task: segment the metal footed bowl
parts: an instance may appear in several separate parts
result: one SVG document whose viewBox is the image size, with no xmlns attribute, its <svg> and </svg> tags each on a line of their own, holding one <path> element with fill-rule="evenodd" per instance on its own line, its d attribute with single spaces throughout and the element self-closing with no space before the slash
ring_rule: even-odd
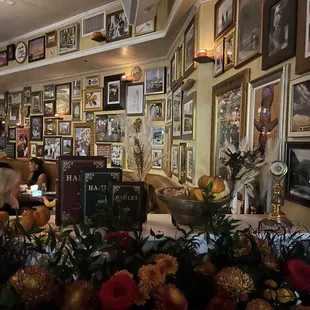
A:
<svg viewBox="0 0 310 310">
<path fill-rule="evenodd" d="M 204 206 L 205 202 L 198 201 L 188 198 L 180 198 L 171 196 L 167 196 L 163 194 L 164 190 L 169 189 L 174 189 L 178 190 L 183 188 L 181 187 L 166 187 L 164 188 L 160 188 L 156 190 L 157 197 L 164 203 L 165 203 L 166 207 L 169 212 L 174 218 L 178 224 L 192 226 L 201 226 L 204 224 L 203 219 L 200 218 L 199 214 L 199 210 Z M 210 206 L 215 205 L 221 207 L 228 203 L 230 199 L 230 195 L 224 198 L 224 199 L 208 203 Z"/>
</svg>

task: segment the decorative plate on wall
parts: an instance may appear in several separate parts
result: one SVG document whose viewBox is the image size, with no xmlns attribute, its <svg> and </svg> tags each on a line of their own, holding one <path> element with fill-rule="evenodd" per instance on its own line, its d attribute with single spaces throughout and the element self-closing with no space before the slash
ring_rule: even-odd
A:
<svg viewBox="0 0 310 310">
<path fill-rule="evenodd" d="M 20 64 L 24 62 L 26 62 L 25 61 L 27 57 L 27 46 L 24 42 L 20 41 L 16 46 L 15 51 L 15 58 L 16 62 Z"/>
</svg>

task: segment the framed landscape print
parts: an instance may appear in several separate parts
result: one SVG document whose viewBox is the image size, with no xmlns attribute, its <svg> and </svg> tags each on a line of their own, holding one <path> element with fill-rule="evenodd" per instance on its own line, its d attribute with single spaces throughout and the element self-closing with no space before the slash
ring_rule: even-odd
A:
<svg viewBox="0 0 310 310">
<path fill-rule="evenodd" d="M 124 82 L 121 81 L 121 77 L 125 74 L 123 73 L 115 75 L 111 76 L 108 76 L 104 78 L 104 110 L 121 110 L 125 108 L 125 87 Z"/>
<path fill-rule="evenodd" d="M 165 100 L 163 99 L 159 100 L 151 100 L 146 102 L 147 106 L 147 115 L 153 118 L 153 121 L 162 121 L 166 118 L 164 117 L 165 105 Z"/>
<path fill-rule="evenodd" d="M 111 145 L 111 167 L 123 167 L 123 146 L 119 145 Z"/>
<path fill-rule="evenodd" d="M 234 67 L 235 59 L 235 36 L 234 32 L 233 32 L 228 35 L 228 36 L 223 39 L 225 39 L 224 44 L 225 44 L 224 51 L 224 71 L 226 71 Z"/>
<path fill-rule="evenodd" d="M 179 163 L 180 165 L 179 158 L 180 152 L 179 145 L 173 145 L 171 151 L 171 164 L 172 174 L 177 177 L 179 177 Z"/>
<path fill-rule="evenodd" d="M 182 115 L 182 94 L 181 87 L 177 88 L 172 94 L 172 117 L 173 135 L 173 139 L 177 139 L 181 138 Z"/>
<path fill-rule="evenodd" d="M 43 141 L 43 116 L 30 116 L 30 141 Z"/>
<path fill-rule="evenodd" d="M 93 87 L 100 87 L 100 75 L 96 75 L 96 76 L 87 77 L 85 78 L 86 82 L 86 88 Z"/>
<path fill-rule="evenodd" d="M 19 159 L 28 159 L 29 157 L 29 130 L 25 128 L 16 128 L 16 158 Z"/>
<path fill-rule="evenodd" d="M 165 115 L 165 120 L 166 124 L 173 122 L 172 121 L 172 93 L 171 93 L 166 97 L 166 101 L 165 110 L 166 108 Z"/>
<path fill-rule="evenodd" d="M 42 96 L 42 92 L 38 91 L 40 92 L 32 92 L 31 95 L 31 113 L 34 114 L 42 114 L 43 110 Z"/>
<path fill-rule="evenodd" d="M 277 0 L 270 0 L 265 2 L 263 16 L 263 35 L 262 54 L 263 52 L 262 61 L 262 70 L 266 70 L 295 56 L 296 40 L 297 5 L 297 1 Z"/>
<path fill-rule="evenodd" d="M 82 97 L 82 90 L 83 84 L 82 79 L 78 79 L 73 81 L 72 82 L 72 97 L 74 98 L 78 98 Z"/>
<path fill-rule="evenodd" d="M 289 106 L 288 129 L 288 137 L 310 137 L 310 77 L 309 75 L 290 82 L 290 102 Z"/>
<path fill-rule="evenodd" d="M 45 59 L 45 36 L 44 36 L 34 39 L 28 41 L 28 60 L 29 64 L 31 62 L 38 61 L 44 59 Z"/>
<path fill-rule="evenodd" d="M 81 119 L 81 102 L 79 101 L 73 101 L 72 104 L 72 121 L 80 121 Z"/>
<path fill-rule="evenodd" d="M 109 14 L 107 14 L 106 19 L 106 27 L 107 31 L 106 40 L 107 43 L 110 42 L 121 40 L 126 38 L 130 38 L 132 35 L 132 28 L 129 24 L 126 16 L 123 10 L 122 10 Z"/>
<path fill-rule="evenodd" d="M 156 126 L 158 127 L 153 127 L 153 138 L 152 145 L 155 146 L 163 146 L 164 144 L 164 138 L 165 130 L 164 126 Z"/>
<path fill-rule="evenodd" d="M 71 115 L 71 83 L 66 83 L 64 84 L 56 85 L 55 89 L 56 93 L 56 114 L 61 115 Z"/>
<path fill-rule="evenodd" d="M 62 137 L 61 142 L 62 143 L 61 148 L 61 155 L 70 156 L 74 155 L 73 154 L 73 138 L 67 137 Z"/>
<path fill-rule="evenodd" d="M 223 73 L 224 71 L 224 49 L 225 41 L 224 39 L 215 44 L 214 51 L 214 59 L 215 63 L 214 68 L 214 77 L 216 77 Z"/>
<path fill-rule="evenodd" d="M 48 48 L 53 47 L 57 45 L 57 31 L 55 31 L 57 30 L 46 33 L 46 47 Z"/>
<path fill-rule="evenodd" d="M 236 67 L 240 67 L 261 54 L 262 25 L 263 3 L 264 5 L 265 0 L 253 0 L 249 1 L 245 0 L 237 0 L 238 19 L 237 36 L 236 63 Z"/>
<path fill-rule="evenodd" d="M 101 88 L 95 88 L 97 89 L 93 89 L 87 90 L 87 89 L 83 91 L 83 110 L 86 111 L 102 111 L 103 109 L 103 101 L 102 103 L 103 97 L 103 89 Z"/>
<path fill-rule="evenodd" d="M 44 118 L 44 135 L 57 135 L 57 119 L 53 118 Z"/>
<path fill-rule="evenodd" d="M 43 100 L 48 100 L 55 99 L 55 85 L 47 85 L 43 86 Z"/>
<path fill-rule="evenodd" d="M 65 27 L 58 30 L 58 54 L 60 55 L 76 51 L 79 49 L 79 25 L 77 22 L 76 24 L 68 26 Z"/>
<path fill-rule="evenodd" d="M 197 18 L 198 17 L 194 16 L 184 33 L 184 70 L 183 70 L 185 78 L 189 76 L 195 69 L 196 68 L 196 64 L 194 60 L 196 49 L 196 26 L 197 28 L 196 22 Z"/>
<path fill-rule="evenodd" d="M 163 154 L 163 150 L 161 149 L 153 149 L 152 152 L 152 159 L 153 163 L 152 165 L 152 169 L 162 169 L 163 167 L 162 158 L 161 158 L 157 160 L 155 159 L 161 157 Z"/>
<path fill-rule="evenodd" d="M 43 110 L 44 116 L 48 116 L 51 117 L 55 116 L 55 100 L 46 100 L 48 101 L 43 101 Z"/>
<path fill-rule="evenodd" d="M 61 156 L 61 137 L 44 137 L 44 157 L 43 155 L 44 160 L 49 161 L 56 161 L 59 156 Z"/>
<path fill-rule="evenodd" d="M 74 144 L 73 148 L 74 154 L 74 156 L 93 156 L 94 154 L 94 128 L 93 124 L 89 123 L 74 123 L 73 126 Z"/>
<path fill-rule="evenodd" d="M 182 139 L 185 140 L 193 140 L 194 138 L 195 122 L 195 116 L 196 96 L 196 92 L 194 92 L 189 95 L 183 99 L 182 120 Z"/>
<path fill-rule="evenodd" d="M 214 7 L 214 40 L 216 40 L 225 33 L 227 32 L 234 27 L 235 23 L 236 13 L 236 0 L 217 0 Z"/>
<path fill-rule="evenodd" d="M 186 147 L 186 156 L 185 154 L 186 162 L 186 180 L 192 184 L 195 185 L 195 163 L 196 159 L 195 148 L 191 147 Z"/>
<path fill-rule="evenodd" d="M 58 135 L 65 136 L 70 136 L 71 134 L 71 121 L 58 121 Z"/>
<path fill-rule="evenodd" d="M 129 116 L 139 116 L 144 115 L 144 83 L 135 83 L 131 84 L 127 84 L 126 87 L 126 114 Z"/>
<path fill-rule="evenodd" d="M 288 172 L 286 178 L 286 185 L 285 198 L 296 203 L 309 207 L 310 205 L 309 181 L 310 161 L 309 162 L 310 155 L 310 142 L 288 142 L 286 146 L 286 162 L 288 166 Z"/>
<path fill-rule="evenodd" d="M 145 70 L 145 93 L 146 95 L 157 94 L 161 94 L 166 92 L 166 67 L 160 67 L 162 68 L 149 69 Z"/>
<path fill-rule="evenodd" d="M 99 142 L 120 142 L 122 141 L 124 136 L 124 132 L 122 127 L 120 118 L 116 115 L 98 115 L 97 114 L 95 123 L 96 133 L 96 143 Z"/>
<path fill-rule="evenodd" d="M 4 50 L 0 51 L 0 67 L 8 66 L 8 57 L 7 50 Z"/>
<path fill-rule="evenodd" d="M 155 22 L 156 18 L 153 18 L 153 19 L 135 27 L 135 36 L 136 36 L 145 35 L 143 34 L 151 33 L 155 31 Z"/>
</svg>

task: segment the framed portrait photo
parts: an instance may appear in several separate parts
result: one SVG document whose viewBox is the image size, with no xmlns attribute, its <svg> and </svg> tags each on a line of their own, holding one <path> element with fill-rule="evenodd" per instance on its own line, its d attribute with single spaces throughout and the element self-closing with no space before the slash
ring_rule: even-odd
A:
<svg viewBox="0 0 310 310">
<path fill-rule="evenodd" d="M 89 123 L 74 123 L 73 125 L 74 145 L 73 149 L 74 153 L 74 156 L 93 156 L 94 154 L 94 128 L 93 124 Z"/>
<path fill-rule="evenodd" d="M 195 167 L 196 157 L 195 148 L 193 147 L 186 147 L 186 156 L 185 154 L 186 162 L 186 180 L 192 184 L 195 185 Z"/>
<path fill-rule="evenodd" d="M 79 101 L 73 101 L 72 104 L 72 121 L 81 121 L 81 102 Z"/>
<path fill-rule="evenodd" d="M 144 115 L 144 83 L 134 83 L 130 84 L 126 84 L 126 114 L 129 116 L 139 116 Z"/>
<path fill-rule="evenodd" d="M 224 40 L 224 71 L 228 71 L 230 69 L 234 67 L 235 61 L 235 36 L 234 32 L 232 32 L 224 38 L 225 42 Z"/>
<path fill-rule="evenodd" d="M 159 68 L 149 69 L 145 70 L 145 95 L 160 94 L 165 93 L 166 91 L 166 67 L 163 67 Z"/>
<path fill-rule="evenodd" d="M 163 99 L 159 99 L 161 100 L 150 100 L 146 101 L 147 107 L 147 114 L 148 116 L 153 118 L 153 121 L 161 121 L 165 120 L 165 100 Z"/>
<path fill-rule="evenodd" d="M 155 31 L 156 23 L 156 19 L 154 16 L 154 18 L 142 24 L 135 27 L 135 33 L 134 31 L 135 36 L 138 36 L 154 32 Z"/>
<path fill-rule="evenodd" d="M 68 156 L 72 156 L 73 154 L 73 138 L 67 137 L 62 137 L 61 142 L 61 155 Z"/>
<path fill-rule="evenodd" d="M 4 50 L 0 51 L 0 67 L 8 66 L 8 57 L 7 50 Z"/>
<path fill-rule="evenodd" d="M 56 106 L 55 110 L 56 114 L 61 115 L 71 115 L 71 83 L 67 83 L 63 84 L 60 84 L 55 86 L 56 98 Z"/>
<path fill-rule="evenodd" d="M 233 28 L 235 24 L 236 14 L 236 0 L 219 0 L 215 3 L 214 10 L 214 40 L 216 40 L 224 34 Z"/>
<path fill-rule="evenodd" d="M 30 141 L 43 141 L 43 116 L 30 116 Z"/>
<path fill-rule="evenodd" d="M 182 116 L 182 94 L 181 87 L 177 88 L 172 94 L 172 121 L 173 135 L 173 139 L 180 139 L 181 137 Z"/>
<path fill-rule="evenodd" d="M 194 60 L 196 49 L 196 38 L 197 16 L 194 16 L 190 23 L 186 29 L 184 35 L 184 76 L 185 78 L 189 76 L 195 69 L 196 68 L 196 64 Z"/>
<path fill-rule="evenodd" d="M 42 92 L 40 91 L 38 92 L 32 92 L 31 95 L 31 105 L 30 112 L 33 114 L 42 114 L 43 110 L 42 96 Z"/>
<path fill-rule="evenodd" d="M 44 160 L 49 161 L 56 161 L 59 156 L 61 156 L 61 137 L 44 137 L 44 157 L 43 155 Z"/>
<path fill-rule="evenodd" d="M 60 55 L 76 51 L 79 49 L 79 24 L 77 23 L 72 25 L 64 27 L 58 30 L 58 54 Z"/>
<path fill-rule="evenodd" d="M 102 103 L 103 95 L 103 89 L 101 88 L 96 88 L 92 89 L 87 89 L 83 91 L 83 110 L 86 111 L 102 111 L 103 109 L 103 101 Z"/>
<path fill-rule="evenodd" d="M 214 77 L 216 77 L 224 73 L 224 55 L 225 39 L 221 40 L 214 46 L 214 59 L 215 63 L 214 68 Z"/>
<path fill-rule="evenodd" d="M 164 126 L 156 126 L 154 127 L 153 128 L 153 134 L 152 145 L 155 146 L 164 146 L 164 140 L 165 130 Z"/>
<path fill-rule="evenodd" d="M 44 135 L 57 135 L 57 119 L 53 118 L 44 118 Z"/>
<path fill-rule="evenodd" d="M 111 76 L 108 76 L 104 78 L 104 93 L 105 97 L 104 104 L 104 110 L 121 110 L 125 108 L 125 87 L 124 82 L 121 81 L 121 77 L 125 74 L 123 73 L 115 75 Z"/>
<path fill-rule="evenodd" d="M 124 131 L 122 127 L 120 118 L 116 115 L 96 115 L 95 127 L 96 129 L 96 143 L 99 142 L 120 142 L 123 140 L 124 136 Z"/>
<path fill-rule="evenodd" d="M 72 97 L 74 98 L 78 98 L 82 97 L 82 90 L 83 84 L 82 79 L 78 79 L 73 81 L 72 82 Z"/>
<path fill-rule="evenodd" d="M 55 99 L 55 85 L 47 85 L 43 86 L 43 100 L 48 100 Z"/>
<path fill-rule="evenodd" d="M 196 97 L 196 92 L 192 92 L 192 93 L 184 98 L 183 97 L 182 122 L 182 139 L 185 140 L 193 140 L 194 138 L 195 122 L 195 117 Z"/>
<path fill-rule="evenodd" d="M 45 100 L 47 101 L 43 101 L 43 110 L 44 116 L 52 117 L 55 116 L 55 100 Z"/>
<path fill-rule="evenodd" d="M 58 135 L 65 136 L 70 136 L 71 134 L 71 121 L 60 121 L 59 119 L 58 124 Z"/>
<path fill-rule="evenodd" d="M 57 31 L 55 31 L 57 30 L 46 33 L 46 47 L 48 48 L 53 47 L 57 45 Z"/>
<path fill-rule="evenodd" d="M 41 36 L 41 37 L 34 39 L 28 41 L 28 63 L 41 60 L 45 59 L 45 36 Z"/>
<path fill-rule="evenodd" d="M 163 162 L 162 158 L 158 159 L 157 158 L 161 157 L 163 154 L 163 150 L 161 149 L 152 149 L 152 160 L 153 164 L 152 165 L 152 169 L 162 169 L 163 167 Z"/>
<path fill-rule="evenodd" d="M 122 10 L 109 14 L 107 14 L 106 19 L 106 27 L 107 31 L 106 40 L 107 43 L 124 39 L 129 38 L 132 36 L 132 28 L 129 24 L 126 16 L 123 10 Z"/>
</svg>

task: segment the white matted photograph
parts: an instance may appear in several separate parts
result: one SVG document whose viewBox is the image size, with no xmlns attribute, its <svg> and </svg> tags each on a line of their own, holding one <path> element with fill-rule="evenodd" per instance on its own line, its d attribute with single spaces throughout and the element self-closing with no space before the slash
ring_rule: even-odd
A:
<svg viewBox="0 0 310 310">
<path fill-rule="evenodd" d="M 57 159 L 61 154 L 61 138 L 59 137 L 44 137 L 44 160 L 51 161 L 56 161 Z"/>
<path fill-rule="evenodd" d="M 144 83 L 134 83 L 136 84 L 131 84 L 127 85 L 126 90 L 126 114 L 129 116 L 139 116 L 144 115 Z"/>
<path fill-rule="evenodd" d="M 166 89 L 166 67 L 161 67 L 163 68 L 159 68 L 149 69 L 145 71 L 145 93 L 146 95 L 157 94 L 165 93 Z"/>
<path fill-rule="evenodd" d="M 153 138 L 152 145 L 155 146 L 163 146 L 164 144 L 164 138 L 165 130 L 164 126 L 156 126 L 158 127 L 153 127 Z"/>
<path fill-rule="evenodd" d="M 160 121 L 164 120 L 164 114 L 165 104 L 165 100 L 163 99 L 159 100 L 157 100 L 147 101 L 147 112 L 148 116 L 153 118 L 154 121 Z"/>
<path fill-rule="evenodd" d="M 112 104 L 119 104 L 120 102 L 120 83 L 122 82 L 118 81 L 110 81 L 112 82 L 108 82 L 108 100 L 107 104 L 109 105 Z"/>
<path fill-rule="evenodd" d="M 78 98 L 82 96 L 82 79 L 78 79 L 73 81 L 72 82 L 72 97 L 76 97 Z"/>
<path fill-rule="evenodd" d="M 163 153 L 163 150 L 161 149 L 153 149 L 152 152 L 152 159 L 153 163 L 152 165 L 152 169 L 162 169 L 162 158 L 161 158 L 157 160 L 155 159 L 161 157 Z"/>
<path fill-rule="evenodd" d="M 123 161 L 123 146 L 119 145 L 112 145 L 111 148 L 111 167 L 122 167 Z"/>
</svg>

